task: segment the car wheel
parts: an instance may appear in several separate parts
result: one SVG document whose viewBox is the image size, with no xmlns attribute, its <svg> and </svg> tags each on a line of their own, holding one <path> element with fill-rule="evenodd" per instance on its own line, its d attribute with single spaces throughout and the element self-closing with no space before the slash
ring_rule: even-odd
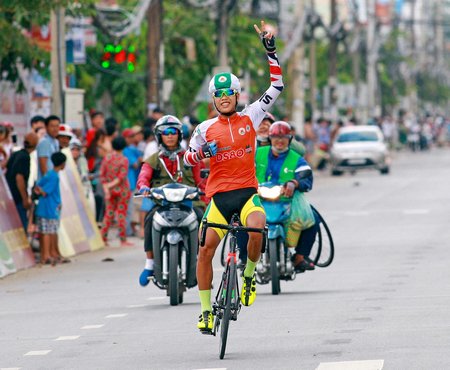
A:
<svg viewBox="0 0 450 370">
<path fill-rule="evenodd" d="M 389 167 L 385 167 L 381 169 L 380 168 L 380 173 L 383 175 L 389 174 L 390 170 L 390 168 Z"/>
<path fill-rule="evenodd" d="M 335 169 L 332 169 L 331 171 L 331 175 L 334 176 L 339 176 L 343 174 L 343 172 Z"/>
</svg>

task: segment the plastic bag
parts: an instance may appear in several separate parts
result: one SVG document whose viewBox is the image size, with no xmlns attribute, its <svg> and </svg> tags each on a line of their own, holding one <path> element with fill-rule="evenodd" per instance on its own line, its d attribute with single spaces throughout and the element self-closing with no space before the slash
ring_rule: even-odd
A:
<svg viewBox="0 0 450 370">
<path fill-rule="evenodd" d="M 305 196 L 302 192 L 295 191 L 292 199 L 291 208 L 291 213 L 290 217 L 285 224 L 286 242 L 287 246 L 292 248 L 297 246 L 298 241 L 300 237 L 301 231 L 307 229 L 311 227 L 315 224 L 315 220 L 313 212 L 311 207 Z"/>
</svg>

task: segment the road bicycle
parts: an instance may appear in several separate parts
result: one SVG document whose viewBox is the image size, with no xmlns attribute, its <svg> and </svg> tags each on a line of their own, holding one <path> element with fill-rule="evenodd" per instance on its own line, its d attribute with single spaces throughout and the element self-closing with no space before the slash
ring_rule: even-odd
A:
<svg viewBox="0 0 450 370">
<path fill-rule="evenodd" d="M 229 243 L 229 251 L 226 260 L 224 272 L 223 272 L 220 285 L 212 307 L 215 318 L 212 332 L 204 332 L 215 336 L 220 326 L 219 358 L 223 359 L 225 354 L 230 320 L 236 321 L 241 308 L 240 294 L 239 289 L 237 267 L 237 253 L 238 249 L 236 235 L 237 231 L 254 232 L 263 233 L 263 250 L 266 244 L 267 234 L 267 227 L 263 229 L 246 227 L 241 224 L 238 213 L 234 213 L 228 226 L 223 224 L 209 223 L 205 218 L 202 222 L 202 229 L 200 241 L 200 246 L 203 247 L 205 243 L 206 231 L 208 227 L 219 228 L 227 231 L 224 242 Z"/>
</svg>

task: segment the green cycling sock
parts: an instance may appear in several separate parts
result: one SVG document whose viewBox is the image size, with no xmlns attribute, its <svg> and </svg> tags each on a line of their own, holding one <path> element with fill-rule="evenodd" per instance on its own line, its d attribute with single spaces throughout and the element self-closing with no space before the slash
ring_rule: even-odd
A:
<svg viewBox="0 0 450 370">
<path fill-rule="evenodd" d="M 254 273 L 257 263 L 252 261 L 248 258 L 247 257 L 247 261 L 245 269 L 243 274 L 245 278 L 246 277 L 252 277 Z"/>
<path fill-rule="evenodd" d="M 212 312 L 211 299 L 211 291 L 210 289 L 208 290 L 199 290 L 199 294 L 201 303 L 201 312 L 208 311 Z"/>
</svg>

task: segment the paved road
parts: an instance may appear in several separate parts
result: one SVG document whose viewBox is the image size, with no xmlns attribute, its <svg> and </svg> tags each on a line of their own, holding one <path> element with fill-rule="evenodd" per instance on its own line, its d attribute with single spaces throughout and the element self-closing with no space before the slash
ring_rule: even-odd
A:
<svg viewBox="0 0 450 370">
<path fill-rule="evenodd" d="M 260 288 L 255 306 L 242 309 L 239 320 L 231 325 L 226 360 L 218 360 L 218 338 L 200 335 L 195 328 L 199 308 L 196 289 L 185 294 L 185 303 L 177 307 L 170 307 L 164 293 L 153 286 L 142 288 L 137 283 L 144 256 L 140 246 L 128 248 L 112 248 L 76 257 L 70 265 L 30 269 L 0 280 L 0 368 L 31 369 L 301 369 L 309 370 L 449 369 L 450 297 L 449 241 L 450 237 L 450 150 L 435 150 L 429 153 L 397 154 L 390 176 L 369 172 L 335 178 L 318 173 L 310 198 L 325 217 L 333 231 L 337 249 L 336 261 L 328 268 L 298 276 L 294 282 L 282 283 L 282 295 L 272 297 L 267 286 Z M 106 257 L 114 258 L 114 262 L 101 262 Z"/>
</svg>

